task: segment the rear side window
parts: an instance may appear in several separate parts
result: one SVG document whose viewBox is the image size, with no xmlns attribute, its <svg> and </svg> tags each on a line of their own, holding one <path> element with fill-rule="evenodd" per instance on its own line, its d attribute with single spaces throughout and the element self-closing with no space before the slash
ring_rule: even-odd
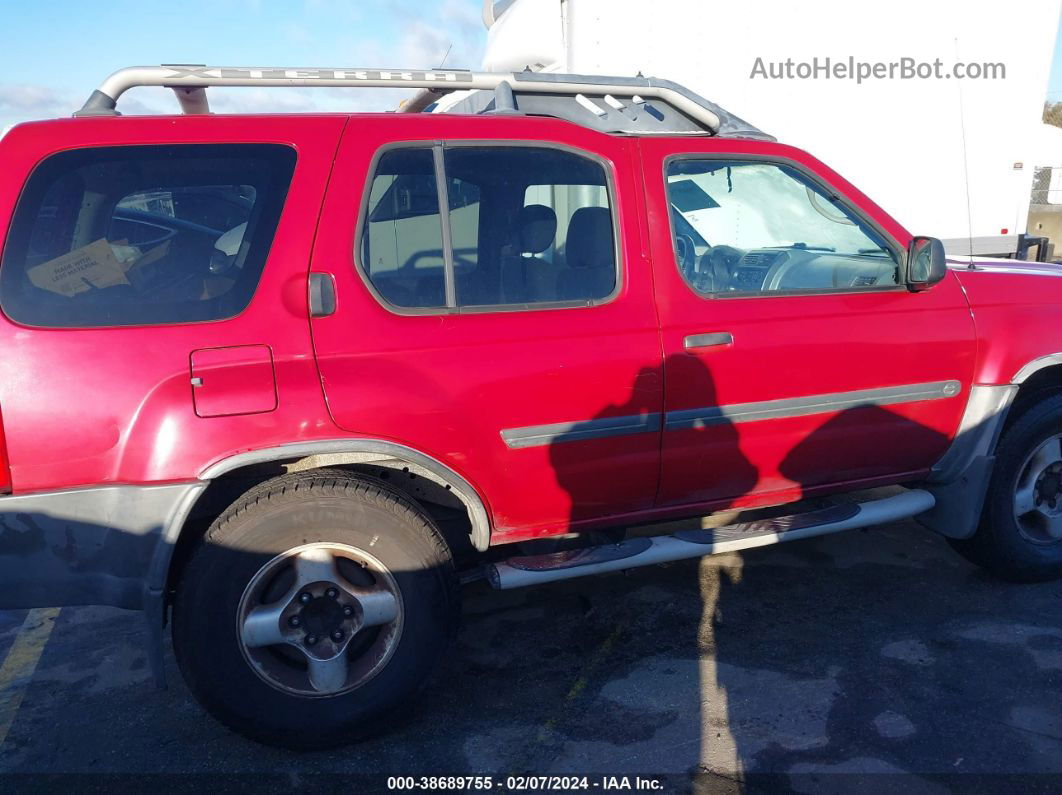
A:
<svg viewBox="0 0 1062 795">
<path fill-rule="evenodd" d="M 439 196 L 431 148 L 390 150 L 380 158 L 369 192 L 369 211 L 364 228 L 362 243 L 363 259 L 370 281 L 384 299 L 397 307 L 445 307 L 444 259 L 440 221 Z"/>
<path fill-rule="evenodd" d="M 362 229 L 360 264 L 378 295 L 393 306 L 427 310 L 474 308 L 529 308 L 554 305 L 590 305 L 606 300 L 617 291 L 618 275 L 614 220 L 606 168 L 592 157 L 548 147 L 449 145 L 441 147 L 407 147 L 388 150 L 379 158 L 369 190 L 368 207 Z M 441 189 L 436 175 L 444 175 Z"/>
<path fill-rule="evenodd" d="M 261 276 L 291 180 L 296 158 L 290 147 L 270 144 L 187 145 L 114 147 L 82 149 L 53 155 L 36 168 L 20 196 L 0 266 L 0 308 L 16 322 L 43 327 L 74 327 L 151 325 L 219 320 L 236 315 L 247 307 Z"/>
</svg>

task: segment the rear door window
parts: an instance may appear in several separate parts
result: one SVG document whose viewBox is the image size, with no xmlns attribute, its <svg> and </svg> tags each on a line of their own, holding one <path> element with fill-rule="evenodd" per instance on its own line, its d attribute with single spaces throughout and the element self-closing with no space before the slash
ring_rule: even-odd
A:
<svg viewBox="0 0 1062 795">
<path fill-rule="evenodd" d="M 497 309 L 596 304 L 608 300 L 618 289 L 618 263 L 610 186 L 605 165 L 592 157 L 552 147 L 445 145 L 389 149 L 379 157 L 369 191 L 368 205 L 362 228 L 360 265 L 379 298 L 396 307 L 425 310 Z M 442 191 L 436 174 L 444 175 Z"/>
<path fill-rule="evenodd" d="M 384 300 L 395 306 L 409 308 L 445 307 L 445 270 L 437 184 L 432 150 L 428 148 L 401 148 L 385 152 L 380 158 L 369 190 L 369 209 L 362 235 L 362 258 L 371 284 Z"/>
<path fill-rule="evenodd" d="M 265 265 L 293 173 L 296 153 L 287 146 L 268 144 L 192 145 L 85 148 L 53 155 L 35 169 L 20 197 L 0 267 L 0 308 L 16 322 L 47 327 L 130 326 L 210 321 L 233 317 L 248 306 Z"/>
</svg>

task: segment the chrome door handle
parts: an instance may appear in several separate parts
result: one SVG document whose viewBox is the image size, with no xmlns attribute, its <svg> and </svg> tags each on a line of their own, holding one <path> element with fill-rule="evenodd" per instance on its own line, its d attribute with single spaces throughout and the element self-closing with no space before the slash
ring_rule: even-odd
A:
<svg viewBox="0 0 1062 795">
<path fill-rule="evenodd" d="M 733 337 L 731 333 L 727 332 L 714 332 L 691 335 L 684 338 L 684 347 L 686 350 L 729 345 L 733 344 Z"/>
</svg>

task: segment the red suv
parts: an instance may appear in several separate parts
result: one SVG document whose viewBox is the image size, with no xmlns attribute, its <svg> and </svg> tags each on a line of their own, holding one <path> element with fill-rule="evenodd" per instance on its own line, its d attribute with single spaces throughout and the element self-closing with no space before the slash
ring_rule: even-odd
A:
<svg viewBox="0 0 1062 795">
<path fill-rule="evenodd" d="M 145 611 L 153 666 L 161 677 L 163 626 L 170 620 L 177 661 L 194 695 L 223 722 L 258 741 L 318 748 L 379 732 L 425 681 L 457 625 L 460 581 L 483 576 L 500 589 L 696 556 L 917 516 L 973 561 L 1011 580 L 1039 580 L 1062 573 L 1062 270 L 1052 265 L 1001 261 L 946 266 L 940 242 L 913 236 L 838 173 L 676 85 L 654 79 L 433 71 L 235 69 L 180 66 L 126 69 L 109 78 L 74 119 L 18 125 L 0 141 L 2 488 L 0 503 L 0 607 L 99 603 Z M 204 113 L 206 85 L 401 85 L 425 90 L 399 114 L 214 116 Z M 673 518 L 837 496 L 781 516 L 668 536 L 631 535 L 616 530 Z M 175 117 L 118 118 L 114 102 L 133 84 L 173 87 L 187 112 Z"/>
</svg>

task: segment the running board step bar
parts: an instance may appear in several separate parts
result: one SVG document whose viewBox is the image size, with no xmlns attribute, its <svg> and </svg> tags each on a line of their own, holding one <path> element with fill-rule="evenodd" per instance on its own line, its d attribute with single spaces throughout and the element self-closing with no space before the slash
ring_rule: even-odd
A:
<svg viewBox="0 0 1062 795">
<path fill-rule="evenodd" d="M 934 496 L 925 490 L 910 490 L 898 495 L 869 502 L 834 506 L 806 513 L 703 530 L 680 531 L 672 535 L 634 538 L 615 544 L 534 556 L 516 557 L 487 567 L 486 576 L 493 588 L 503 590 L 703 556 L 752 548 L 886 523 L 914 516 L 932 508 L 936 502 Z"/>
</svg>

